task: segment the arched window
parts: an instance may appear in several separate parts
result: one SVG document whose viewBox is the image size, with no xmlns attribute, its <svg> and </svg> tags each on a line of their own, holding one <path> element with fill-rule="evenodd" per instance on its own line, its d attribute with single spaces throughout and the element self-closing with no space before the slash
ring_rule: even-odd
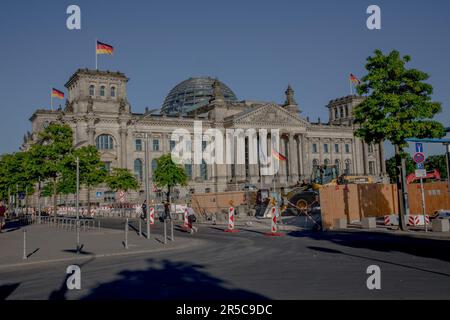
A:
<svg viewBox="0 0 450 320">
<path fill-rule="evenodd" d="M 208 180 L 207 164 L 206 163 L 204 160 L 202 160 L 202 164 L 200 166 L 200 174 L 203 180 Z"/>
<path fill-rule="evenodd" d="M 345 174 L 347 174 L 347 175 L 351 173 L 351 160 L 347 159 L 346 161 L 345 159 Z"/>
<path fill-rule="evenodd" d="M 333 109 L 335 110 L 335 119 L 338 119 L 339 117 L 339 113 L 338 108 Z"/>
<path fill-rule="evenodd" d="M 138 181 L 142 181 L 143 177 L 143 164 L 141 159 L 135 159 L 134 164 L 134 170 L 135 176 Z"/>
<path fill-rule="evenodd" d="M 151 167 L 153 180 L 155 179 L 155 172 L 157 168 L 157 159 L 153 159 L 151 163 Z"/>
<path fill-rule="evenodd" d="M 330 164 L 330 160 L 329 159 L 325 159 L 324 161 L 324 165 L 327 166 L 331 165 Z"/>
<path fill-rule="evenodd" d="M 90 85 L 89 88 L 89 94 L 90 96 L 94 96 L 95 94 L 95 87 L 94 85 Z"/>
<path fill-rule="evenodd" d="M 103 97 L 105 96 L 105 86 L 101 86 L 100 89 L 100 96 Z"/>
<path fill-rule="evenodd" d="M 341 160 L 337 159 L 335 161 L 335 166 L 338 174 L 340 174 L 340 161 Z"/>
<path fill-rule="evenodd" d="M 98 150 L 110 150 L 114 149 L 114 141 L 112 136 L 104 134 L 105 135 L 101 135 L 96 138 L 96 146 Z"/>
<path fill-rule="evenodd" d="M 112 97 L 116 97 L 116 89 L 113 85 L 111 88 L 110 95 Z"/>
</svg>

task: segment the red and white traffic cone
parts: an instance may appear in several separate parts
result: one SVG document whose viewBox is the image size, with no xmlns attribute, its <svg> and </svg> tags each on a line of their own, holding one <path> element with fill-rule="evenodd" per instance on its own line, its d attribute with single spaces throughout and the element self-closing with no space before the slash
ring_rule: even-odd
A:
<svg viewBox="0 0 450 320">
<path fill-rule="evenodd" d="M 226 232 L 230 233 L 234 233 L 239 232 L 238 230 L 234 229 L 235 209 L 234 207 L 230 207 L 229 212 L 229 216 L 228 229 L 224 230 Z"/>
<path fill-rule="evenodd" d="M 154 207 L 150 207 L 149 211 L 150 225 L 154 225 L 155 223 L 155 211 Z"/>
<path fill-rule="evenodd" d="M 278 234 L 277 218 L 278 212 L 278 208 L 274 206 L 271 210 L 272 219 L 271 228 L 271 232 L 266 233 L 265 235 L 275 237 L 283 236 L 285 234 L 279 233 Z"/>
</svg>

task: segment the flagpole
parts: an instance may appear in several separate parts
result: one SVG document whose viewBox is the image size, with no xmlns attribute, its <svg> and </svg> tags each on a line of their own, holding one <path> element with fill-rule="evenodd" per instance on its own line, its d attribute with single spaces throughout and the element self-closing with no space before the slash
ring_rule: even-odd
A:
<svg viewBox="0 0 450 320">
<path fill-rule="evenodd" d="M 51 88 L 51 109 L 53 112 L 53 88 Z"/>
<path fill-rule="evenodd" d="M 98 69 L 98 60 L 97 47 L 97 43 L 98 41 L 96 37 L 95 42 L 95 67 L 97 71 Z"/>
<path fill-rule="evenodd" d="M 353 95 L 353 90 L 351 76 L 349 79 L 350 91 L 350 95 Z"/>
</svg>

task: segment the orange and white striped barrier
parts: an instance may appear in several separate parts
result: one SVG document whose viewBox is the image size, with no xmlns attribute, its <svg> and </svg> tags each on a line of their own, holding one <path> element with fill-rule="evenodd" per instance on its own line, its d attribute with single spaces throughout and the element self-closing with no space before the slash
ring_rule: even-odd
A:
<svg viewBox="0 0 450 320">
<path fill-rule="evenodd" d="M 430 223 L 430 219 L 429 215 L 425 215 L 425 222 L 424 224 L 424 219 L 423 215 L 408 215 L 410 216 L 405 216 L 405 218 L 407 225 L 412 226 L 424 226 L 425 224 L 429 225 Z M 398 215 L 388 215 L 384 217 L 384 222 L 386 226 L 398 226 L 399 224 L 399 219 Z"/>
<path fill-rule="evenodd" d="M 230 233 L 235 233 L 239 231 L 235 229 L 234 219 L 235 221 L 235 209 L 234 207 L 230 207 L 229 210 L 229 217 L 228 228 L 224 231 Z"/>
<path fill-rule="evenodd" d="M 155 211 L 154 207 L 150 207 L 149 210 L 150 225 L 154 225 L 155 223 Z"/>
<path fill-rule="evenodd" d="M 184 210 L 184 221 L 183 228 L 184 228 L 188 229 L 189 227 L 188 211 L 188 210 L 186 207 Z"/>
<path fill-rule="evenodd" d="M 274 206 L 271 210 L 271 220 L 272 218 L 271 227 L 271 232 L 265 234 L 265 235 L 270 236 L 275 236 L 280 237 L 278 236 L 282 236 L 285 234 L 279 233 L 278 232 L 277 218 L 278 214 L 278 208 Z"/>
</svg>

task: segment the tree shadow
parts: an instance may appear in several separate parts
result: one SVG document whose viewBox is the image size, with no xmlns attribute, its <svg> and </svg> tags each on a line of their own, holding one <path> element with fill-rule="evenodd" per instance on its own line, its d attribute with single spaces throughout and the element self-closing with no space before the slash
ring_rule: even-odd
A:
<svg viewBox="0 0 450 320">
<path fill-rule="evenodd" d="M 20 283 L 15 283 L 13 284 L 9 284 L 0 286 L 0 301 L 6 300 L 20 285 Z"/>
<path fill-rule="evenodd" d="M 166 260 L 155 260 L 151 259 L 147 262 L 151 265 L 145 270 L 132 271 L 128 270 L 122 271 L 116 275 L 120 278 L 111 282 L 102 284 L 95 288 L 86 296 L 81 299 L 86 300 L 109 300 L 113 299 L 138 300 L 181 300 L 185 301 L 202 300 L 220 300 L 224 299 L 233 300 L 267 300 L 267 297 L 241 289 L 226 287 L 227 283 L 223 280 L 214 277 L 210 275 L 204 270 L 205 266 L 183 262 L 178 262 Z"/>
<path fill-rule="evenodd" d="M 333 231 L 321 232 L 295 231 L 288 233 L 288 236 L 309 238 L 320 241 L 328 241 L 341 246 L 362 249 L 367 249 L 382 252 L 399 252 L 415 256 L 440 260 L 450 262 L 450 240 L 444 240 L 421 238 L 410 236 L 403 234 L 392 234 L 381 232 L 347 231 Z"/>
</svg>

